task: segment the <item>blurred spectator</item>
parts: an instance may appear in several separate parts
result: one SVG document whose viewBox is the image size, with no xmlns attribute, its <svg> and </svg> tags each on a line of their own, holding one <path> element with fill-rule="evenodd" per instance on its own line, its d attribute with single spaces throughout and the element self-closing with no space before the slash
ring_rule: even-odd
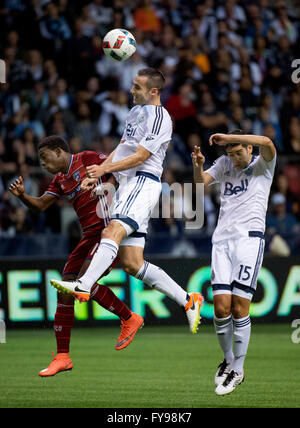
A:
<svg viewBox="0 0 300 428">
<path fill-rule="evenodd" d="M 28 65 L 28 69 L 31 77 L 34 81 L 37 81 L 42 79 L 43 71 L 42 61 L 43 59 L 41 54 L 38 50 L 34 49 L 29 51 L 27 61 Z"/>
<path fill-rule="evenodd" d="M 273 236 L 277 234 L 284 239 L 290 248 L 293 249 L 295 242 L 298 238 L 300 231 L 300 224 L 296 218 L 293 214 L 287 212 L 286 199 L 284 195 L 280 193 L 272 194 L 271 201 L 271 205 L 272 213 L 269 215 L 267 215 L 266 224 L 266 234 Z"/>
<path fill-rule="evenodd" d="M 68 87 L 67 82 L 65 79 L 59 78 L 56 83 L 56 91 L 57 102 L 60 108 L 64 110 L 65 109 L 71 109 L 72 105 L 72 98 L 69 92 L 68 91 Z"/>
<path fill-rule="evenodd" d="M 296 2 L 261 0 L 254 2 L 223 1 L 143 0 L 137 2 L 122 0 L 78 0 L 36 0 L 32 1 L 6 1 L 0 12 L 0 57 L 6 61 L 7 83 L 0 85 L 0 192 L 3 198 L 0 213 L 1 233 L 16 233 L 14 224 L 18 222 L 18 230 L 26 229 L 26 222 L 19 213 L 15 213 L 3 188 L 19 173 L 20 168 L 26 168 L 32 179 L 42 183 L 45 177 L 39 166 L 36 151 L 38 140 L 46 134 L 56 133 L 69 139 L 73 153 L 88 149 L 110 153 L 116 146 L 123 132 L 125 117 L 132 104 L 130 92 L 133 78 L 139 69 L 150 66 L 159 68 L 165 76 L 166 84 L 162 94 L 162 101 L 174 120 L 174 131 L 165 162 L 168 174 L 176 172 L 176 182 L 190 182 L 192 178 L 191 153 L 194 145 L 201 145 L 208 166 L 223 152 L 219 147 L 208 147 L 209 136 L 216 132 L 227 132 L 234 128 L 269 136 L 277 147 L 280 172 L 274 189 L 286 197 L 288 214 L 294 214 L 299 220 L 300 187 L 300 85 L 291 80 L 291 62 L 297 57 L 300 37 L 299 14 Z M 135 35 L 138 50 L 131 59 L 123 63 L 114 62 L 103 54 L 102 38 L 112 28 L 126 28 Z M 212 233 L 218 202 L 215 191 L 205 194 L 205 224 L 202 232 Z M 60 231 L 61 206 L 55 206 L 43 218 L 44 223 L 39 222 L 39 230 Z M 178 232 L 174 242 L 187 238 Z M 166 232 L 170 234 L 174 227 L 165 224 Z"/>
<path fill-rule="evenodd" d="M 197 112 L 194 100 L 196 96 L 191 83 L 187 81 L 178 88 L 178 93 L 171 96 L 168 100 L 166 104 L 166 108 L 175 122 L 174 127 L 175 132 L 181 136 L 186 135 L 186 129 L 195 130 L 197 123 L 196 118 Z"/>
<path fill-rule="evenodd" d="M 64 17 L 60 15 L 59 8 L 55 2 L 50 1 L 46 3 L 44 7 L 45 15 L 41 19 L 39 23 L 40 34 L 43 40 L 43 49 L 44 53 L 48 56 L 57 58 L 57 54 L 61 53 L 63 46 L 63 41 L 67 40 L 71 38 L 72 34 L 71 30 L 67 22 Z"/>
<path fill-rule="evenodd" d="M 88 149 L 93 141 L 97 138 L 98 133 L 97 128 L 97 124 L 91 120 L 91 114 L 90 109 L 87 103 L 82 102 L 78 105 L 77 110 L 77 116 L 76 114 L 77 122 L 74 131 L 74 135 L 79 139 L 84 150 Z"/>
<path fill-rule="evenodd" d="M 123 135 L 124 129 L 124 124 L 129 110 L 128 105 L 128 96 L 126 92 L 122 91 L 111 91 L 108 95 L 107 99 L 102 102 L 102 112 L 100 115 L 98 123 L 98 131 L 100 136 L 109 135 L 120 137 Z"/>
<path fill-rule="evenodd" d="M 136 9 L 133 15 L 135 27 L 145 32 L 156 33 L 160 31 L 161 27 L 161 23 L 159 18 L 150 0 L 140 0 Z"/>
</svg>

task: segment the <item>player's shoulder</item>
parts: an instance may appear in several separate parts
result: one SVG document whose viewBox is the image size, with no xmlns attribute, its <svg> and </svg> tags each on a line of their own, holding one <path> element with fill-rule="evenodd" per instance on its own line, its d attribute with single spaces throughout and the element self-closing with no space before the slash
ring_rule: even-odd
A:
<svg viewBox="0 0 300 428">
<path fill-rule="evenodd" d="M 87 161 L 91 159 L 97 159 L 104 160 L 108 157 L 103 153 L 90 150 L 86 150 L 79 153 L 78 154 L 83 163 L 85 163 L 85 161 Z"/>
<path fill-rule="evenodd" d="M 163 123 L 163 128 L 166 126 L 172 126 L 172 121 L 171 117 L 166 109 L 161 105 L 144 105 L 142 108 L 142 113 L 145 117 L 148 123 L 155 123 L 159 128 Z"/>
<path fill-rule="evenodd" d="M 228 157 L 229 156 L 223 155 L 220 156 L 214 160 L 213 165 L 214 167 L 214 165 L 223 166 L 229 167 L 231 162 L 230 161 Z"/>
<path fill-rule="evenodd" d="M 169 116 L 169 114 L 165 107 L 162 105 L 158 105 L 149 104 L 141 106 L 142 107 L 142 111 L 149 115 L 155 114 L 153 115 L 162 114 Z"/>
</svg>

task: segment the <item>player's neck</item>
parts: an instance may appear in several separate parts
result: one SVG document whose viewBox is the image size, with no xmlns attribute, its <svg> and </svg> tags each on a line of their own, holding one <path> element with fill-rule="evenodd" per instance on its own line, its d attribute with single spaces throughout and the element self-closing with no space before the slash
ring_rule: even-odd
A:
<svg viewBox="0 0 300 428">
<path fill-rule="evenodd" d="M 157 106 L 161 106 L 161 102 L 160 97 L 154 96 L 156 97 L 150 98 L 149 103 L 151 105 Z"/>
<path fill-rule="evenodd" d="M 65 153 L 63 165 L 61 171 L 63 174 L 67 174 L 68 170 L 69 171 L 72 155 L 71 153 Z"/>
</svg>

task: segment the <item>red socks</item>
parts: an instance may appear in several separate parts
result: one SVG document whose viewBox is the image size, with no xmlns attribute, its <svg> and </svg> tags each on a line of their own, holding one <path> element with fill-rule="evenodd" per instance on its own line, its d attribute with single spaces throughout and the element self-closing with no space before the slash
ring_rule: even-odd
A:
<svg viewBox="0 0 300 428">
<path fill-rule="evenodd" d="M 74 320 L 74 304 L 68 305 L 58 303 L 56 312 L 54 320 L 54 327 L 57 345 L 57 353 L 69 353 L 69 346 L 70 342 L 71 330 L 73 326 Z"/>
<path fill-rule="evenodd" d="M 59 303 L 58 302 L 54 320 L 54 327 L 57 345 L 57 353 L 69 353 L 69 349 L 71 332 L 74 322 L 74 304 L 65 304 Z M 125 321 L 130 318 L 131 314 L 130 310 L 113 292 L 109 287 L 98 284 L 92 288 L 91 298 L 104 308 L 118 316 L 120 319 Z"/>
<path fill-rule="evenodd" d="M 97 285 L 92 288 L 91 294 L 91 298 L 97 302 L 101 306 L 118 316 L 120 319 L 125 321 L 130 318 L 131 314 L 131 310 L 118 298 L 108 286 Z"/>
</svg>

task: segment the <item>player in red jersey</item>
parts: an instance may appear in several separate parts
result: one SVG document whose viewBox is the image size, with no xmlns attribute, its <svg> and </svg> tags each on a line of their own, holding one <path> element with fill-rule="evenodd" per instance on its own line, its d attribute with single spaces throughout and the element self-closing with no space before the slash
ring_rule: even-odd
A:
<svg viewBox="0 0 300 428">
<path fill-rule="evenodd" d="M 32 210 L 39 212 L 44 211 L 61 197 L 65 196 L 73 206 L 81 225 L 83 234 L 79 243 L 70 255 L 64 268 L 62 276 L 67 281 L 71 281 L 84 273 L 88 266 L 99 244 L 99 236 L 109 220 L 105 198 L 91 198 L 91 191 L 81 190 L 80 183 L 86 176 L 86 167 L 95 163 L 99 165 L 106 159 L 106 155 L 87 150 L 77 154 L 71 154 L 69 146 L 60 136 L 51 136 L 43 139 L 38 146 L 40 159 L 42 167 L 55 176 L 45 193 L 39 197 L 33 197 L 25 193 L 22 176 L 11 184 L 9 189 L 11 193 L 18 197 L 24 204 Z M 69 352 L 71 330 L 74 322 L 74 297 L 64 293 L 58 293 L 57 307 L 54 322 L 54 327 L 57 344 L 57 354 L 50 366 L 39 373 L 40 376 L 52 376 L 60 371 L 69 370 L 73 367 Z M 95 284 L 92 294 L 94 300 L 106 309 L 120 317 L 122 330 L 115 349 L 122 349 L 129 345 L 138 329 L 143 325 L 143 318 L 139 315 L 131 312 L 129 308 L 106 286 Z M 104 176 L 100 179 L 104 182 L 108 179 Z M 112 176 L 109 180 L 114 180 Z"/>
</svg>

